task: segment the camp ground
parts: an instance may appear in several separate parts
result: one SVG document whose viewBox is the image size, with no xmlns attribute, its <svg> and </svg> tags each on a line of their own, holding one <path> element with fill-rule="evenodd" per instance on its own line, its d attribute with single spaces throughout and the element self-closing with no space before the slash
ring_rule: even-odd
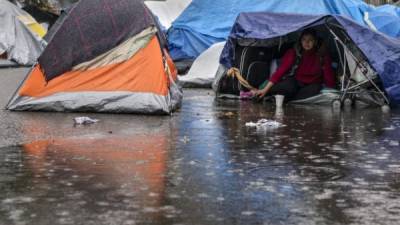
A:
<svg viewBox="0 0 400 225">
<path fill-rule="evenodd" d="M 81 1 L 74 5 L 65 16 L 61 17 L 51 29 L 47 46 L 38 59 L 36 64 L 29 73 L 7 106 L 9 110 L 78 111 L 132 113 L 148 113 L 169 114 L 180 106 L 181 98 L 181 92 L 175 84 L 176 72 L 174 65 L 168 54 L 165 39 L 153 17 L 142 1 L 123 1 L 107 0 L 101 2 Z M 125 21 L 132 21 L 129 25 Z"/>
<path fill-rule="evenodd" d="M 46 45 L 31 66 L 0 68 L 0 217 L 0 225 L 281 225 L 381 225 L 398 225 L 400 220 L 400 134 L 399 79 L 400 41 L 365 23 L 363 6 L 376 8 L 355 0 L 258 0 L 191 0 L 166 33 L 161 26 L 164 20 L 141 0 L 80 0 L 58 16 L 45 36 Z M 249 89 L 259 88 L 277 68 L 282 72 L 298 70 L 288 75 L 310 76 L 310 82 L 292 79 L 294 85 L 316 85 L 318 89 L 313 96 L 296 102 L 275 100 L 291 100 L 292 95 L 270 95 L 257 99 Z M 188 59 L 172 59 L 167 42 L 168 36 L 179 25 L 183 35 L 197 43 L 214 38 L 190 29 L 194 21 L 204 29 L 215 28 L 222 34 L 220 39 L 211 42 L 195 57 Z M 250 10 L 256 3 L 269 5 L 278 11 L 285 2 L 288 12 L 274 12 L 264 9 Z M 186 75 L 177 75 L 178 63 L 186 60 L 193 62 Z M 187 19 L 185 28 L 180 22 L 189 10 L 200 17 Z M 162 7 L 180 0 L 168 0 L 159 2 Z M 208 4 L 201 13 L 194 10 L 204 3 Z M 40 24 L 47 19 L 40 19 L 24 7 Z M 330 9 L 317 15 L 312 12 L 322 8 Z M 305 10 L 298 2 L 315 6 Z M 347 6 L 339 13 L 332 13 L 341 5 Z M 238 10 L 235 4 L 242 5 L 245 12 Z M 185 41 L 184 47 L 197 47 Z M 318 93 L 323 84 L 329 87 Z M 197 84 L 205 88 L 190 88 Z M 331 54 L 321 54 L 323 49 Z"/>
<path fill-rule="evenodd" d="M 365 103 L 387 107 L 389 103 L 400 104 L 400 40 L 383 35 L 342 16 L 325 15 L 319 16 L 296 14 L 261 13 L 241 13 L 236 20 L 220 58 L 220 62 L 226 69 L 218 74 L 214 84 L 214 90 L 221 96 L 228 95 L 239 96 L 241 90 L 248 88 L 258 88 L 261 83 L 267 79 L 269 74 L 273 73 L 274 64 L 288 48 L 292 48 L 299 37 L 299 33 L 306 28 L 312 28 L 316 29 L 336 62 L 337 86 L 339 91 L 335 94 L 327 90 L 322 90 L 320 95 L 309 99 L 302 100 L 298 103 L 326 103 L 330 104 L 338 99 L 340 105 L 346 101 L 350 104 L 358 100 Z"/>
<path fill-rule="evenodd" d="M 43 50 L 46 43 L 42 39 L 46 32 L 46 30 L 39 24 L 27 13 L 8 1 L 4 0 L 0 0 L 0 67 L 18 65 L 33 65 Z"/>
</svg>

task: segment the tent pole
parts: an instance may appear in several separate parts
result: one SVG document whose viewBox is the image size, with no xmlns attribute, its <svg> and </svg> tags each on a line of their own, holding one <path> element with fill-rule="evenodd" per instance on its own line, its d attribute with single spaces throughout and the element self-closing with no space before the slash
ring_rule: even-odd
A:
<svg viewBox="0 0 400 225">
<path fill-rule="evenodd" d="M 339 44 L 340 43 L 344 50 L 348 49 L 347 50 L 347 51 L 356 63 L 357 65 L 357 67 L 362 67 L 367 70 L 368 70 L 360 61 L 357 57 L 354 56 L 354 55 L 347 47 L 339 38 L 330 28 L 331 27 L 327 26 L 331 34 L 334 35 L 335 39 L 335 45 L 337 46 L 336 40 Z M 384 101 L 387 103 L 385 104 L 389 104 L 389 100 L 388 99 L 385 95 L 375 83 L 371 78 L 364 73 L 362 71 L 362 75 L 369 81 L 369 83 L 373 85 L 373 86 L 384 99 Z M 348 83 L 347 82 L 345 93 L 342 97 L 343 99 L 347 91 L 346 91 L 348 88 L 350 83 L 350 79 Z M 345 55 L 344 58 L 346 58 Z M 374 72 L 376 73 L 375 70 Z"/>
</svg>

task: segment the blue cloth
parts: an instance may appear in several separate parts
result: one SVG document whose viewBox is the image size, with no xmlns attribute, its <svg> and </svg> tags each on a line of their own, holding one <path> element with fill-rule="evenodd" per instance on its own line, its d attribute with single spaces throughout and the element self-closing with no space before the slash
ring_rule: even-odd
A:
<svg viewBox="0 0 400 225">
<path fill-rule="evenodd" d="M 310 14 L 339 14 L 351 18 L 364 26 L 363 12 L 368 10 L 372 7 L 360 0 L 263 0 L 193 0 L 190 4 L 173 23 L 168 32 L 169 49 L 173 60 L 182 59 L 194 59 L 202 52 L 214 43 L 226 40 L 233 24 L 239 13 L 244 12 L 280 12 Z"/>
<path fill-rule="evenodd" d="M 383 83 L 385 89 L 392 102 L 400 105 L 400 40 L 383 35 L 357 23 L 345 17 L 336 15 L 315 15 L 287 14 L 263 13 L 241 13 L 238 17 L 233 27 L 226 44 L 221 54 L 220 63 L 229 68 L 231 67 L 234 59 L 234 45 L 238 39 L 263 39 L 264 41 L 283 36 L 287 34 L 301 30 L 306 26 L 311 26 L 320 24 L 330 18 L 336 21 L 343 28 L 369 61 L 370 65 L 375 69 Z"/>
</svg>

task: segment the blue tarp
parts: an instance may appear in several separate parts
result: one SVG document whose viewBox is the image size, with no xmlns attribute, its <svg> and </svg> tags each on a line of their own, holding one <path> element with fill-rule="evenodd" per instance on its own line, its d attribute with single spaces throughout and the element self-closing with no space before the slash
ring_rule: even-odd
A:
<svg viewBox="0 0 400 225">
<path fill-rule="evenodd" d="M 244 39 L 248 38 L 255 39 L 261 39 L 265 40 L 286 35 L 292 32 L 298 31 L 302 29 L 306 26 L 311 26 L 314 24 L 319 24 L 326 19 L 331 18 L 337 21 L 343 28 L 366 57 L 370 64 L 376 71 L 381 79 L 385 89 L 392 102 L 400 105 L 400 40 L 383 35 L 342 16 L 334 15 L 311 15 L 289 14 L 261 13 L 241 13 L 238 17 L 233 27 L 226 44 L 221 54 L 220 63 L 229 69 L 232 65 L 235 39 Z"/>
<path fill-rule="evenodd" d="M 383 13 L 388 13 L 395 16 L 399 16 L 400 18 L 400 8 L 394 5 L 390 5 L 386 4 L 387 5 L 382 5 L 378 7 L 377 6 L 375 10 L 373 11 L 375 11 Z"/>
<path fill-rule="evenodd" d="M 310 14 L 338 14 L 346 16 L 364 25 L 363 12 L 368 10 L 372 7 L 360 0 L 216 0 L 193 0 L 191 3 L 173 23 L 168 32 L 169 49 L 173 59 L 194 59 L 202 52 L 214 43 L 224 41 L 227 37 L 235 20 L 239 13 L 244 12 L 262 12 L 260 11 Z"/>
<path fill-rule="evenodd" d="M 384 5 L 376 8 L 368 12 L 368 19 L 373 25 L 374 29 L 375 29 L 392 37 L 400 38 L 400 8 L 392 5 Z"/>
</svg>

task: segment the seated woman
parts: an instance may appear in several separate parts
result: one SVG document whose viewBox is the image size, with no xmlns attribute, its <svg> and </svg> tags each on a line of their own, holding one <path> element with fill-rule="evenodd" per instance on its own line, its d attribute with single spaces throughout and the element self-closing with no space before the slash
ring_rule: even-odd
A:
<svg viewBox="0 0 400 225">
<path fill-rule="evenodd" d="M 333 71 L 331 65 L 332 64 L 331 57 L 327 54 L 323 52 L 322 48 L 318 48 L 318 38 L 314 29 L 307 29 L 302 32 L 298 45 L 296 44 L 297 47 L 287 50 L 282 59 L 281 64 L 278 68 L 275 73 L 272 74 L 266 86 L 262 89 L 253 91 L 253 94 L 259 97 L 263 97 L 266 95 L 284 95 L 286 100 L 293 100 L 304 99 L 319 94 L 324 84 L 328 88 L 335 88 L 335 80 Z"/>
</svg>

